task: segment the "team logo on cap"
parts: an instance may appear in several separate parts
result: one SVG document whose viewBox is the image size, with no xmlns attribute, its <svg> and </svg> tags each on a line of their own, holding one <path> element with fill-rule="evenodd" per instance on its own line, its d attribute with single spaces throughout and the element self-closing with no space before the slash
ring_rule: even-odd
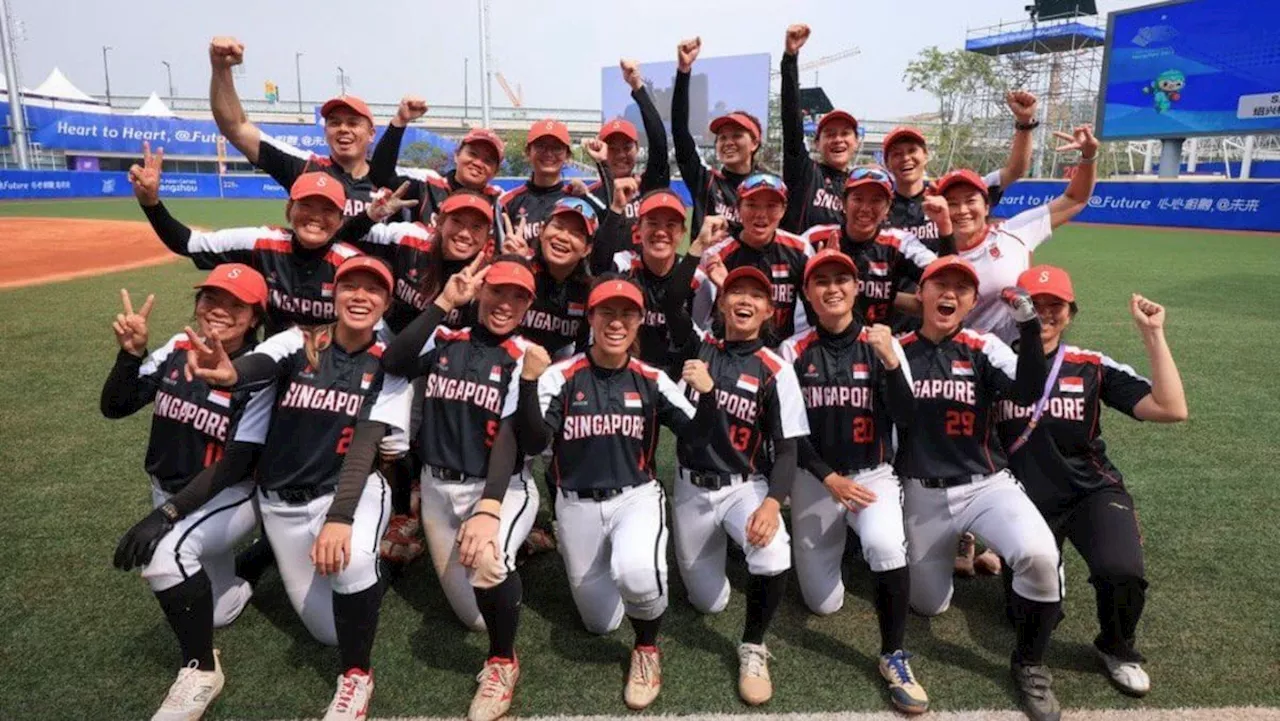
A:
<svg viewBox="0 0 1280 721">
<path fill-rule="evenodd" d="M 226 272 L 226 277 L 229 279 L 235 279 L 239 277 L 242 271 L 238 268 L 233 268 Z"/>
<path fill-rule="evenodd" d="M 1048 284 L 1050 277 L 1050 273 L 1047 271 L 1041 271 L 1038 277 L 1039 282 L 1043 284 Z"/>
</svg>

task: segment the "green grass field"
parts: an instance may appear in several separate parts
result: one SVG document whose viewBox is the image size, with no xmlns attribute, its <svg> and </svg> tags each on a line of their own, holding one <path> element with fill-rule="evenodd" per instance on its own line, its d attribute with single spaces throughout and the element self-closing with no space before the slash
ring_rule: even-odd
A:
<svg viewBox="0 0 1280 721">
<path fill-rule="evenodd" d="M 1070 708 L 1280 705 L 1280 603 L 1277 599 L 1280 419 L 1273 404 L 1279 393 L 1280 237 L 1080 227 L 1065 229 L 1036 258 L 1071 269 L 1083 307 L 1071 340 L 1146 370 L 1145 354 L 1126 312 L 1129 292 L 1139 291 L 1169 306 L 1168 336 L 1186 383 L 1192 420 L 1176 427 L 1137 424 L 1111 412 L 1103 422 L 1114 459 L 1126 475 L 1142 516 L 1151 589 L 1140 636 L 1155 690 L 1141 703 L 1118 695 L 1099 672 L 1089 646 L 1095 630 L 1092 591 L 1080 558 L 1069 550 L 1067 612 L 1050 652 L 1058 697 Z M 147 412 L 119 422 L 98 415 L 98 393 L 116 351 L 109 323 L 118 309 L 118 288 L 159 297 L 151 325 L 153 347 L 179 329 L 191 315 L 191 284 L 201 275 L 183 264 L 0 293 L 0 500 L 3 570 L 0 580 L 0 719 L 105 719 L 149 717 L 162 697 L 179 663 L 176 645 L 155 601 L 139 577 L 111 569 L 110 556 L 120 534 L 150 509 L 142 460 L 149 423 Z M 462 715 L 469 701 L 487 641 L 463 630 L 451 616 L 424 557 L 386 595 L 374 658 L 377 674 L 376 716 Z M 579 625 L 558 556 L 549 553 L 522 567 L 527 598 L 519 642 L 523 672 L 513 712 L 524 715 L 559 713 L 622 714 L 621 689 L 631 631 L 592 638 Z M 830 618 L 811 617 L 793 589 L 769 637 L 776 694 L 769 711 L 880 710 L 887 701 L 873 663 L 878 645 L 868 574 L 861 562 L 848 563 L 846 608 Z M 337 671 L 337 652 L 314 643 L 293 613 L 274 572 L 267 573 L 245 615 L 215 636 L 229 681 L 208 717 L 258 719 L 318 716 L 329 699 Z M 932 621 L 912 617 L 907 635 L 915 669 L 938 709 L 1010 708 L 1015 700 L 1006 669 L 1014 633 L 1004 622 L 998 581 L 960 581 L 952 610 Z M 672 561 L 673 599 L 663 630 L 665 688 L 651 713 L 738 712 L 735 648 L 743 617 L 742 569 L 731 574 L 737 592 L 726 612 L 701 618 L 687 604 Z M 212 228 L 282 220 L 280 203 L 173 201 L 176 216 Z M 133 202 L 0 204 L 0 214 L 142 219 Z M 667 452 L 660 469 L 669 480 L 672 458 Z"/>
</svg>

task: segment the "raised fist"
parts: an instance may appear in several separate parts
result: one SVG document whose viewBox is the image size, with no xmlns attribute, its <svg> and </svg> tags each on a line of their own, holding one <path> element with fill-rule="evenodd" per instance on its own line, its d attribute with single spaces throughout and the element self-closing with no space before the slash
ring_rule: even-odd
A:
<svg viewBox="0 0 1280 721">
<path fill-rule="evenodd" d="M 624 80 L 633 91 L 640 89 L 643 85 L 643 77 L 641 76 L 639 62 L 633 59 L 621 59 L 620 66 Z"/>
<path fill-rule="evenodd" d="M 682 378 L 687 384 L 700 394 L 704 394 L 713 390 L 714 383 L 708 371 L 708 366 L 704 361 L 696 359 L 686 360 L 683 367 Z"/>
<path fill-rule="evenodd" d="M 582 147 L 585 153 L 597 163 L 606 163 L 608 156 L 608 147 L 601 139 L 592 137 L 582 140 Z"/>
<path fill-rule="evenodd" d="M 700 36 L 691 39 L 687 39 L 680 42 L 677 47 L 678 57 L 678 70 L 686 73 L 690 71 L 700 52 L 702 42 Z"/>
<path fill-rule="evenodd" d="M 894 350 L 894 344 L 892 332 L 888 326 L 881 324 L 875 324 L 867 327 L 867 341 L 887 370 L 893 370 L 899 366 L 899 360 Z"/>
<path fill-rule="evenodd" d="M 523 355 L 521 378 L 530 381 L 537 380 L 545 371 L 551 362 L 550 356 L 544 347 L 536 344 L 530 344 Z"/>
<path fill-rule="evenodd" d="M 621 178 L 614 181 L 614 195 L 611 207 L 612 212 L 620 214 L 624 211 L 628 203 L 639 194 L 639 182 L 634 178 Z"/>
<path fill-rule="evenodd" d="M 722 216 L 706 216 L 698 234 L 693 240 L 689 252 L 695 256 L 699 256 L 728 236 L 728 221 Z"/>
<path fill-rule="evenodd" d="M 1001 298 L 1010 308 L 1015 321 L 1019 323 L 1027 322 L 1037 317 L 1034 305 L 1029 294 L 1024 289 L 1014 286 L 1004 288 L 1001 294 Z"/>
<path fill-rule="evenodd" d="M 1038 100 L 1035 94 L 1022 90 L 1008 92 L 1005 97 L 1005 101 L 1018 123 L 1024 124 L 1032 122 L 1035 118 Z"/>
<path fill-rule="evenodd" d="M 1163 328 L 1165 319 L 1165 308 L 1161 305 L 1149 300 L 1138 294 L 1132 294 L 1130 305 L 1131 314 L 1138 328 L 1143 331 L 1152 330 L 1158 330 Z"/>
<path fill-rule="evenodd" d="M 225 36 L 213 37 L 209 47 L 210 63 L 215 68 L 229 68 L 243 63 L 245 46 L 233 37 Z"/>
<path fill-rule="evenodd" d="M 406 95 L 400 101 L 394 121 L 394 124 L 398 127 L 403 127 L 413 120 L 422 117 L 428 110 L 428 106 L 425 100 L 419 96 L 413 95 Z"/>
<path fill-rule="evenodd" d="M 786 54 L 791 55 L 796 55 L 805 44 L 810 36 L 810 29 L 808 25 L 804 24 L 793 24 L 788 27 L 786 32 L 785 49 Z"/>
</svg>

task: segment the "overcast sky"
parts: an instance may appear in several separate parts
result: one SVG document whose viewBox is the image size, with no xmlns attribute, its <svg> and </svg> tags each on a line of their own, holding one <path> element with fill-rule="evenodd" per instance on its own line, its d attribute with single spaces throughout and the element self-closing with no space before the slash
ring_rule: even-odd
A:
<svg viewBox="0 0 1280 721">
<path fill-rule="evenodd" d="M 261 97 L 264 79 L 278 83 L 283 101 L 296 101 L 294 54 L 301 50 L 301 89 L 308 102 L 337 94 L 337 65 L 349 76 L 349 91 L 370 101 L 391 102 L 412 91 L 438 104 L 462 104 L 464 58 L 470 58 L 471 103 L 479 105 L 479 42 L 477 0 L 413 0 L 409 2 L 242 0 L 7 0 L 21 36 L 17 43 L 23 85 L 34 88 L 56 65 L 81 89 L 96 95 L 105 90 L 101 46 L 113 46 L 109 59 L 112 94 L 144 95 L 154 90 L 167 95 L 164 59 L 171 63 L 178 96 L 206 95 L 208 82 L 207 42 L 214 34 L 234 35 L 247 45 L 245 76 L 237 82 L 244 97 Z M 492 67 L 522 87 L 526 107 L 600 108 L 600 68 L 625 55 L 643 61 L 674 61 L 676 43 L 685 36 L 701 35 L 704 56 L 767 52 L 779 61 L 786 24 L 805 21 L 814 28 L 801 62 L 857 46 L 862 54 L 820 69 L 820 82 L 834 103 L 869 119 L 889 118 L 936 109 L 927 94 L 908 92 L 900 78 L 907 62 L 923 47 L 961 48 L 967 29 L 1023 19 L 1028 0 L 862 0 L 701 2 L 696 0 L 648 0 L 644 3 L 570 0 L 491 0 Z M 1096 0 L 1100 12 L 1147 4 L 1149 0 Z M 492 90 L 495 105 L 507 105 L 497 82 Z M 812 71 L 801 77 L 804 86 L 812 84 Z"/>
</svg>

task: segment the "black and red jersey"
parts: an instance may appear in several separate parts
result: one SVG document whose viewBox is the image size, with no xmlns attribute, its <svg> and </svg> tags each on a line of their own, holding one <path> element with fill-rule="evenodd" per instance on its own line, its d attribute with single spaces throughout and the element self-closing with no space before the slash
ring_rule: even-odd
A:
<svg viewBox="0 0 1280 721">
<path fill-rule="evenodd" d="M 802 293 L 804 268 L 813 251 L 811 245 L 801 237 L 779 230 L 771 241 L 758 249 L 731 237 L 714 246 L 704 254 L 704 266 L 713 256 L 717 256 L 729 272 L 738 267 L 750 265 L 760 269 L 771 281 L 775 313 L 773 338 L 768 339 L 770 345 L 775 345 L 810 326 Z M 713 301 L 717 292 L 713 284 L 708 283 L 703 286 Z"/>
<path fill-rule="evenodd" d="M 938 254 L 945 254 L 939 242 L 940 236 L 936 223 L 929 219 L 924 211 L 923 202 L 931 183 L 926 180 L 924 189 L 918 195 L 908 196 L 895 193 L 891 203 L 889 215 L 886 223 L 888 227 L 901 229 L 913 234 L 930 250 Z M 993 208 L 999 203 L 1004 191 L 1000 184 L 1000 171 L 995 171 L 982 178 L 988 187 L 989 207 Z"/>
<path fill-rule="evenodd" d="M 695 357 L 706 363 L 713 382 L 716 412 L 710 418 L 705 443 L 692 444 L 681 438 L 677 445 L 677 458 L 682 467 L 695 471 L 725 474 L 756 474 L 769 472 L 768 450 L 774 442 L 809 435 L 809 425 L 793 369 L 775 352 L 765 347 L 762 338 L 751 341 L 723 341 L 701 331 Z M 692 404 L 698 404 L 699 393 L 682 382 L 681 386 Z"/>
<path fill-rule="evenodd" d="M 1107 456 L 1105 443 L 1101 437 L 1102 404 L 1133 417 L 1135 405 L 1151 393 L 1151 383 L 1129 366 L 1118 363 L 1104 354 L 1069 346 L 1065 351 L 1059 374 L 1050 392 L 1045 410 L 1024 446 L 1010 456 L 1010 468 L 1023 483 L 1029 496 L 1043 509 L 1053 509 L 1101 487 L 1122 483 L 1123 477 Z M 1002 400 L 997 403 L 996 420 L 1001 441 L 1007 448 L 1025 430 L 1036 404 L 1019 404 L 1011 400 Z"/>
<path fill-rule="evenodd" d="M 317 155 L 300 149 L 262 133 L 260 139 L 256 166 L 268 174 L 288 192 L 298 177 L 306 172 L 322 172 L 338 180 L 343 186 L 346 196 L 344 216 L 349 217 L 364 213 L 377 194 L 378 190 L 368 175 L 356 179 L 330 157 Z"/>
<path fill-rule="evenodd" d="M 632 279 L 642 290 L 645 300 L 645 319 L 638 335 L 640 346 L 639 357 L 645 362 L 660 368 L 673 375 L 678 375 L 682 356 L 678 343 L 672 339 L 663 307 L 675 273 L 675 266 L 665 275 L 659 276 L 647 267 L 639 251 L 623 251 L 614 254 L 614 269 Z M 691 312 L 694 296 L 708 280 L 700 269 L 695 272 L 687 296 L 686 309 Z"/>
<path fill-rule="evenodd" d="M 793 367 L 808 415 L 811 442 L 819 457 L 836 472 L 851 473 L 893 462 L 893 423 L 889 409 L 888 372 L 867 340 L 866 328 L 854 322 L 841 333 L 832 333 L 819 326 L 788 339 L 779 350 L 781 357 Z M 895 341 L 895 351 L 899 354 L 901 366 L 906 373 L 907 363 Z"/>
<path fill-rule="evenodd" d="M 420 203 L 415 207 L 413 220 L 436 226 L 441 205 L 452 193 L 467 188 L 457 181 L 455 169 L 448 171 L 442 175 L 428 169 L 415 169 L 397 168 L 405 176 L 396 178 L 398 182 L 390 187 L 394 189 L 399 187 L 399 182 L 409 181 L 410 188 L 405 197 L 421 198 Z M 496 205 L 503 192 L 501 188 L 492 184 L 487 184 L 481 193 Z"/>
<path fill-rule="evenodd" d="M 550 187 L 541 187 L 534 184 L 532 180 L 528 180 L 503 194 L 499 201 L 502 211 L 506 213 L 511 221 L 513 229 L 518 228 L 523 220 L 526 224 L 523 239 L 531 248 L 535 248 L 544 226 L 549 219 L 556 203 L 563 198 L 572 196 L 569 183 L 563 180 Z"/>
<path fill-rule="evenodd" d="M 993 335 L 964 329 L 937 344 L 914 332 L 901 337 L 900 342 L 909 366 L 915 400 L 915 416 L 902 431 L 895 466 L 900 478 L 949 478 L 991 474 L 1008 467 L 1005 451 L 994 428 L 997 401 L 1002 398 L 1021 398 L 1030 402 L 1042 389 L 1045 377 L 1019 379 L 1018 388 L 1025 391 L 1021 396 L 1014 392 L 1018 358 L 1009 347 Z"/>
<path fill-rule="evenodd" d="M 190 342 L 185 334 L 177 334 L 143 360 L 121 350 L 103 392 L 102 409 L 107 417 L 118 418 L 130 415 L 151 403 L 153 407 L 151 428 L 145 459 L 145 469 L 166 493 L 177 493 L 197 473 L 221 458 L 235 423 L 249 400 L 249 391 L 214 388 L 199 379 L 188 381 L 184 374 Z M 253 349 L 251 344 L 233 354 L 234 358 Z"/>
<path fill-rule="evenodd" d="M 638 220 L 640 196 L 652 190 L 670 187 L 670 174 L 666 130 L 659 112 L 645 85 L 630 93 L 639 110 L 648 146 L 643 174 L 634 176 L 638 182 L 640 193 L 625 207 L 623 215 L 624 228 L 628 236 Z M 614 199 L 607 196 L 607 187 L 602 181 L 598 180 L 588 186 L 589 192 L 601 203 L 601 207 L 609 208 Z"/>
<path fill-rule="evenodd" d="M 380 360 L 386 345 L 377 341 L 349 352 L 332 340 L 318 355 L 315 367 L 306 358 L 303 332 L 295 327 L 260 343 L 253 352 L 270 358 L 275 363 L 274 392 L 258 397 L 245 412 L 233 440 L 265 444 L 255 473 L 259 486 L 269 490 L 318 488 L 326 492 L 336 488 L 342 463 L 358 421 L 369 420 L 383 423 L 401 433 L 408 433 L 412 388 L 404 378 L 383 372 Z"/>
<path fill-rule="evenodd" d="M 519 396 L 519 383 L 527 341 L 517 335 L 497 336 L 481 326 L 454 331 L 438 326 L 419 355 L 417 372 L 410 377 L 425 376 L 423 396 L 414 402 L 423 403 L 423 422 L 418 433 L 419 454 L 428 465 L 460 472 L 471 477 L 486 478 L 492 448 L 502 420 L 516 413 Z"/>
<path fill-rule="evenodd" d="M 437 255 L 438 229 L 420 222 L 408 223 L 389 223 L 373 225 L 358 245 L 368 253 L 381 257 L 391 266 L 395 280 L 392 307 L 384 314 L 384 320 L 393 333 L 398 333 L 432 303 L 449 278 L 470 263 L 472 259 L 448 260 Z M 469 323 L 468 306 L 456 308 L 447 315 L 443 324 L 451 328 L 461 328 Z M 434 270 L 434 282 L 427 281 Z"/>
<path fill-rule="evenodd" d="M 659 425 L 666 425 L 678 434 L 695 419 L 696 412 L 665 373 L 637 359 L 631 359 L 625 367 L 615 369 L 598 366 L 591 360 L 589 352 L 572 356 L 549 367 L 537 383 L 541 415 L 552 434 L 552 459 L 548 467 L 548 477 L 557 487 L 578 491 L 629 487 L 651 481 L 655 475 L 654 456 L 659 437 Z"/>
<path fill-rule="evenodd" d="M 519 332 L 524 338 L 543 347 L 554 357 L 570 353 L 584 346 L 589 334 L 589 326 L 586 321 L 586 304 L 591 282 L 590 278 L 579 269 L 563 282 L 557 281 L 541 262 L 535 260 L 532 264 L 537 290 L 532 304 L 522 320 Z"/>
<path fill-rule="evenodd" d="M 243 263 L 260 272 L 266 280 L 269 292 L 266 332 L 273 335 L 294 325 L 312 325 L 333 322 L 336 318 L 334 303 L 334 277 L 338 266 L 347 259 L 360 254 L 359 249 L 344 243 L 334 243 L 315 249 L 305 248 L 295 240 L 293 230 L 275 227 L 247 227 L 205 232 L 192 230 L 183 254 L 191 259 L 198 269 L 207 270 L 224 263 Z"/>
<path fill-rule="evenodd" d="M 815 252 L 833 246 L 854 260 L 858 270 L 856 313 L 866 324 L 885 323 L 894 307 L 894 300 L 904 279 L 917 283 L 924 270 L 937 256 L 920 242 L 913 234 L 897 229 L 881 229 L 873 240 L 853 241 L 843 227 L 827 225 L 812 228 L 803 236 Z"/>
<path fill-rule="evenodd" d="M 793 233 L 800 234 L 817 225 L 844 225 L 843 207 L 844 187 L 849 175 L 848 170 L 835 168 L 813 160 L 805 144 L 803 119 L 799 99 L 798 59 L 796 55 L 784 54 L 781 63 L 781 117 L 783 136 L 783 179 L 788 189 L 787 209 L 781 227 Z"/>
<path fill-rule="evenodd" d="M 714 170 L 702 160 L 693 136 L 690 131 L 690 73 L 677 71 L 673 89 L 671 109 L 671 129 L 677 164 L 692 200 L 692 215 L 691 234 L 696 236 L 701 228 L 703 219 L 709 215 L 723 216 L 728 222 L 730 234 L 736 237 L 742 229 L 737 199 L 738 186 L 749 174 L 738 174 L 723 168 Z"/>
</svg>

